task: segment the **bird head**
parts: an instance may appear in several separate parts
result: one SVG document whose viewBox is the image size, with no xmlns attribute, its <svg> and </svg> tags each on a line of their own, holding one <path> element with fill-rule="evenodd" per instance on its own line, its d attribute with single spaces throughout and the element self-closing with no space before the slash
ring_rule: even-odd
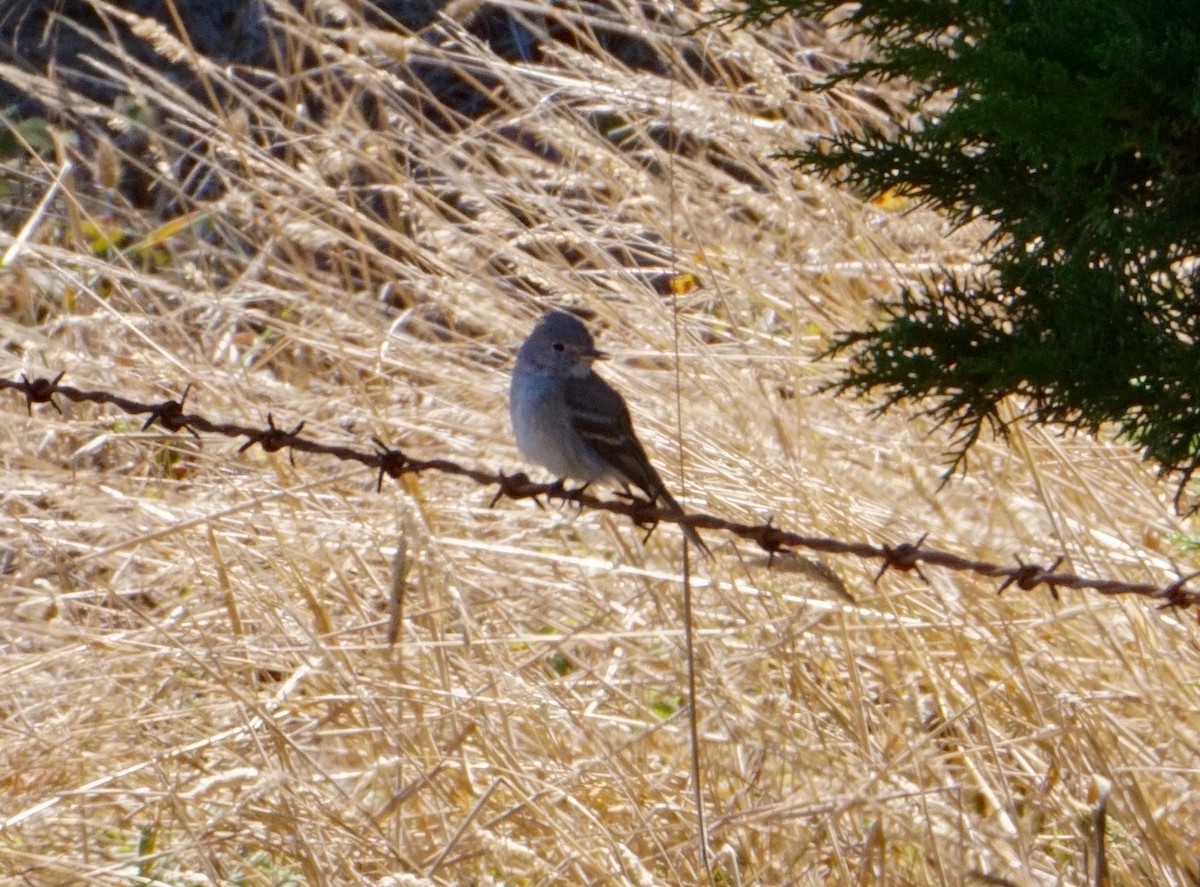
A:
<svg viewBox="0 0 1200 887">
<path fill-rule="evenodd" d="M 553 375 L 583 376 L 590 372 L 593 361 L 608 359 L 606 353 L 595 348 L 594 340 L 584 324 L 577 317 L 562 311 L 553 311 L 544 315 L 522 346 L 518 354 L 518 367 L 524 366 L 535 371 Z"/>
</svg>

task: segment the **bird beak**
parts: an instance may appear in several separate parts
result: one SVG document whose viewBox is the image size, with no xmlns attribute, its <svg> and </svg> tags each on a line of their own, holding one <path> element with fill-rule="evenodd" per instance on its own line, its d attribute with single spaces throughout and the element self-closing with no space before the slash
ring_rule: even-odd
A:
<svg viewBox="0 0 1200 887">
<path fill-rule="evenodd" d="M 591 360 L 606 360 L 610 359 L 610 355 L 606 352 L 594 349 L 589 349 L 582 352 L 583 356 Z"/>
</svg>

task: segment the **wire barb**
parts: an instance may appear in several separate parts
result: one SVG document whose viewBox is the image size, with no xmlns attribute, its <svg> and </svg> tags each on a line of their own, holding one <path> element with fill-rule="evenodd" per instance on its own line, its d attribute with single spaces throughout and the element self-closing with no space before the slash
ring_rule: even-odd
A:
<svg viewBox="0 0 1200 887">
<path fill-rule="evenodd" d="M 170 432 L 175 433 L 185 429 L 199 441 L 199 433 L 191 426 L 189 417 L 184 413 L 184 406 L 192 387 L 190 383 L 185 387 L 183 394 L 178 400 L 166 401 L 154 406 L 142 427 L 143 432 L 148 430 L 156 421 L 164 428 Z"/>
<path fill-rule="evenodd" d="M 377 450 L 376 457 L 378 466 L 377 493 L 381 492 L 385 476 L 396 480 L 404 473 L 409 461 L 408 457 L 399 449 L 389 447 L 377 437 L 373 437 L 372 441 Z"/>
<path fill-rule="evenodd" d="M 526 474 L 522 472 L 510 475 L 498 473 L 496 477 L 497 491 L 489 504 L 489 508 L 493 508 L 503 497 L 515 500 L 527 498 L 531 498 L 539 508 L 544 510 L 544 506 L 538 497 L 544 495 L 548 497 L 556 491 L 562 493 L 562 481 L 557 481 L 549 486 L 534 484 Z"/>
<path fill-rule="evenodd" d="M 762 526 L 761 531 L 754 540 L 768 555 L 768 568 L 774 565 L 776 556 L 785 551 L 785 533 L 774 525 L 774 516 L 769 516 L 766 523 Z"/>
<path fill-rule="evenodd" d="M 1197 602 L 1197 593 L 1186 586 L 1188 582 L 1200 575 L 1200 570 L 1181 577 L 1176 581 L 1153 593 L 1151 597 L 1163 599 L 1165 602 L 1159 606 L 1158 610 L 1173 609 L 1185 609 Z"/>
<path fill-rule="evenodd" d="M 1059 597 L 1056 584 L 1052 579 L 1056 570 L 1063 561 L 1065 557 L 1059 556 L 1048 569 L 1036 564 L 1025 564 L 1018 555 L 1013 555 L 1019 566 L 1011 572 L 997 590 L 997 595 L 1001 594 L 1010 586 L 1015 584 L 1020 589 L 1029 591 L 1044 583 L 1048 585 L 1052 598 L 1057 601 Z"/>
<path fill-rule="evenodd" d="M 921 547 L 929 533 L 923 533 L 915 543 L 903 543 L 893 547 L 884 545 L 883 552 L 884 561 L 873 580 L 873 584 L 877 584 L 886 572 L 893 568 L 902 572 L 914 571 L 926 585 L 930 584 L 928 579 L 920 569 Z"/>
<path fill-rule="evenodd" d="M 291 465 L 295 467 L 294 453 L 300 432 L 306 423 L 302 421 L 288 431 L 274 426 L 273 415 L 268 413 L 268 428 L 255 431 L 246 436 L 250 438 L 239 448 L 238 453 L 244 452 L 256 444 L 260 445 L 264 451 L 271 453 L 287 448 Z"/>
<path fill-rule="evenodd" d="M 28 416 L 32 416 L 32 404 L 37 403 L 48 403 L 52 406 L 63 416 L 63 411 L 53 397 L 57 391 L 59 382 L 65 377 L 65 371 L 61 371 L 53 380 L 44 377 L 40 377 L 30 380 L 23 372 L 21 378 L 21 384 L 17 386 L 25 395 Z"/>
</svg>

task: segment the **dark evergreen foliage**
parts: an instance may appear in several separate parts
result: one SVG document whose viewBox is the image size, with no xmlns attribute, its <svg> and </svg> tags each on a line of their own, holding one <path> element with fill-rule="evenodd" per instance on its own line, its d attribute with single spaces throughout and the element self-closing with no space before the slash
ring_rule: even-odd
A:
<svg viewBox="0 0 1200 887">
<path fill-rule="evenodd" d="M 853 357 L 839 390 L 884 393 L 883 410 L 904 398 L 927 402 L 933 415 L 956 430 L 955 462 L 957 466 L 986 423 L 1001 429 L 998 403 L 1012 395 L 1026 418 L 1075 430 L 1114 429 L 1184 484 L 1200 466 L 1200 322 L 1200 16 L 1194 3 L 1163 0 L 868 0 L 852 6 L 825 0 L 749 0 L 726 15 L 748 25 L 788 15 L 817 19 L 837 16 L 871 40 L 867 58 L 834 74 L 830 82 L 900 80 L 917 84 L 914 122 L 807 146 L 793 155 L 800 166 L 876 195 L 892 189 L 945 211 L 956 223 L 983 217 L 994 223 L 989 263 L 965 281 L 944 275 L 901 293 L 878 328 L 842 334 L 833 349 Z M 951 98 L 937 114 L 921 110 L 934 93 Z"/>
</svg>

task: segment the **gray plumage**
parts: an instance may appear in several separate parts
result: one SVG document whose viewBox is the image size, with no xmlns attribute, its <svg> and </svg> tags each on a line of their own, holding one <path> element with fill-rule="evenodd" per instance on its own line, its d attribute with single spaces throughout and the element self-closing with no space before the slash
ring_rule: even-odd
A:
<svg viewBox="0 0 1200 887">
<path fill-rule="evenodd" d="M 665 486 L 637 437 L 624 398 L 593 370 L 592 363 L 608 356 L 595 348 L 594 340 L 582 322 L 568 313 L 556 311 L 545 314 L 519 349 L 510 389 L 510 413 L 518 449 L 526 458 L 545 467 L 557 477 L 585 482 L 613 481 L 638 487 L 650 500 L 677 514 L 685 513 Z M 685 535 L 701 552 L 710 553 L 694 528 L 682 526 Z"/>
</svg>

